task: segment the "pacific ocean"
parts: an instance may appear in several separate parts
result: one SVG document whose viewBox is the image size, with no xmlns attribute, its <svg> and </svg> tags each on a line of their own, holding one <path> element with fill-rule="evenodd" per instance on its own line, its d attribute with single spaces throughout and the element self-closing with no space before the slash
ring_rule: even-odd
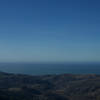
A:
<svg viewBox="0 0 100 100">
<path fill-rule="evenodd" d="M 0 63 L 0 71 L 11 73 L 19 74 L 23 74 L 36 75 L 40 75 L 55 74 L 66 74 L 64 73 L 73 74 L 100 74 L 100 63 Z"/>
</svg>

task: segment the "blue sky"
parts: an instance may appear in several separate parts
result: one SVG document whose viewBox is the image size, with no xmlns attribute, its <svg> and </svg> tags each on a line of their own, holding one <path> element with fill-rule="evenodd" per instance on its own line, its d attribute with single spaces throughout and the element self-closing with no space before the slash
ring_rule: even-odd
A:
<svg viewBox="0 0 100 100">
<path fill-rule="evenodd" d="M 0 62 L 70 62 L 100 62 L 100 1 L 98 0 L 1 0 L 0 3 Z"/>
</svg>

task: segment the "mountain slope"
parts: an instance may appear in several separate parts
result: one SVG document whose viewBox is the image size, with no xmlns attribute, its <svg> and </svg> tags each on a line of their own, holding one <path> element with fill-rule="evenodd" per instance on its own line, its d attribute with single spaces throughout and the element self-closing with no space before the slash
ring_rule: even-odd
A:
<svg viewBox="0 0 100 100">
<path fill-rule="evenodd" d="M 71 74 L 53 75 L 36 76 L 22 75 L 11 74 L 0 72 L 0 100 L 81 100 L 100 100 L 100 75 L 93 75 L 95 74 L 87 75 L 75 75 Z"/>
</svg>

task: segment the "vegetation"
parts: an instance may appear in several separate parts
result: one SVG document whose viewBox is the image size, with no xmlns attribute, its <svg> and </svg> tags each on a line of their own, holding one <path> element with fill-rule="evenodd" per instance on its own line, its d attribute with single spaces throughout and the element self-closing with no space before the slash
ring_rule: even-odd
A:
<svg viewBox="0 0 100 100">
<path fill-rule="evenodd" d="M 71 74 L 55 75 L 37 76 L 21 75 L 12 74 L 4 73 L 1 72 L 0 75 L 0 100 L 100 100 L 100 75 L 93 75 L 95 74 L 87 75 L 73 75 Z"/>
</svg>

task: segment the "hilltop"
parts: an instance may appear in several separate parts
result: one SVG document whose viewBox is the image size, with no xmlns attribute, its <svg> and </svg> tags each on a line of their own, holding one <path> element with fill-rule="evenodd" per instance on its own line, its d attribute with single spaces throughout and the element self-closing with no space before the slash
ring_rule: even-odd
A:
<svg viewBox="0 0 100 100">
<path fill-rule="evenodd" d="M 80 75 L 68 74 L 56 75 L 52 75 L 34 76 L 26 75 L 16 74 L 12 74 L 0 72 L 0 100 L 100 100 L 100 75 L 91 74 L 89 75 Z"/>
</svg>

